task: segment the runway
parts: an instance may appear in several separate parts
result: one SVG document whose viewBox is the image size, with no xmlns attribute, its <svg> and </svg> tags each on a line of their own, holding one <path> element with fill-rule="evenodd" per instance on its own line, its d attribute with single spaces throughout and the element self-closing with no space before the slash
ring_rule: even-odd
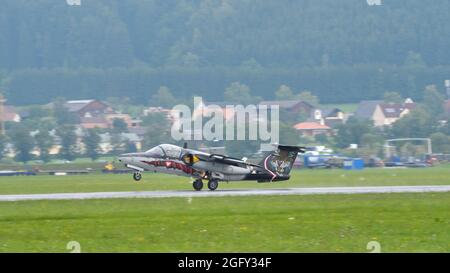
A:
<svg viewBox="0 0 450 273">
<path fill-rule="evenodd" d="M 0 195 L 0 201 L 16 201 L 39 200 L 74 200 L 97 199 L 124 198 L 177 198 L 212 197 L 237 196 L 258 196 L 281 195 L 310 195 L 333 194 L 357 194 L 380 193 L 413 193 L 436 192 L 450 192 L 450 185 L 442 186 L 387 186 L 365 187 L 332 187 L 310 188 L 297 188 L 275 189 L 247 189 L 225 190 L 217 190 L 213 192 L 206 190 L 198 192 L 192 190 L 188 191 L 153 191 L 131 192 L 100 192 L 78 193 L 33 194 L 5 195 Z"/>
</svg>

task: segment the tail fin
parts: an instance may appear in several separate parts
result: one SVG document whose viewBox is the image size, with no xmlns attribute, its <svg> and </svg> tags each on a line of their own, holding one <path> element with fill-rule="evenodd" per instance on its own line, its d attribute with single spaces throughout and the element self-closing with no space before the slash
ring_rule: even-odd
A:
<svg viewBox="0 0 450 273">
<path fill-rule="evenodd" d="M 296 159 L 299 152 L 304 153 L 304 147 L 293 146 L 281 145 L 276 145 L 277 149 L 265 157 L 260 163 L 261 167 L 262 166 L 268 171 L 275 177 L 289 177 L 289 173 L 291 172 L 294 162 Z"/>
</svg>

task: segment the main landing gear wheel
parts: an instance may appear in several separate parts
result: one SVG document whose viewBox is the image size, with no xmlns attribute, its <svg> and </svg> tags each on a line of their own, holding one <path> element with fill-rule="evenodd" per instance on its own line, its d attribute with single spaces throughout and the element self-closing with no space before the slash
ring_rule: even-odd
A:
<svg viewBox="0 0 450 273">
<path fill-rule="evenodd" d="M 136 181 L 140 181 L 142 177 L 142 174 L 139 172 L 135 172 L 133 175 L 133 179 Z"/>
<path fill-rule="evenodd" d="M 214 179 L 213 179 L 209 181 L 208 184 L 208 188 L 212 191 L 216 190 L 218 187 L 218 180 Z"/>
<path fill-rule="evenodd" d="M 201 191 L 203 187 L 203 184 L 202 180 L 198 179 L 193 182 L 193 186 L 196 191 Z"/>
</svg>

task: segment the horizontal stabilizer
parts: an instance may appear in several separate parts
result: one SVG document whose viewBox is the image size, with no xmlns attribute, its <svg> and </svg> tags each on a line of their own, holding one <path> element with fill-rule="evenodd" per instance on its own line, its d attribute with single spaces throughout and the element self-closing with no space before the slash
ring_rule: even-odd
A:
<svg viewBox="0 0 450 273">
<path fill-rule="evenodd" d="M 299 146 L 285 145 L 278 144 L 274 144 L 279 150 L 284 151 L 290 151 L 304 153 L 306 149 L 306 147 Z"/>
</svg>

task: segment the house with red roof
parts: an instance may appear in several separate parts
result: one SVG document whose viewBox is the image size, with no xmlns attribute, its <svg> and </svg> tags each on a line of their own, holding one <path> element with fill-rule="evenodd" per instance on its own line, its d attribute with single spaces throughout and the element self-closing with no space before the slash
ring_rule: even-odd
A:
<svg viewBox="0 0 450 273">
<path fill-rule="evenodd" d="M 72 100 L 65 102 L 64 107 L 68 109 L 69 112 L 75 114 L 79 117 L 86 117 L 86 118 L 106 115 L 107 114 L 111 114 L 115 113 L 111 107 L 107 104 L 101 101 L 97 100 L 89 99 L 91 100 Z"/>
<path fill-rule="evenodd" d="M 318 122 L 302 122 L 293 126 L 293 128 L 297 130 L 302 136 L 306 136 L 313 137 L 317 135 L 324 134 L 328 136 L 330 136 L 333 132 L 332 128 L 324 124 L 322 124 Z"/>
<path fill-rule="evenodd" d="M 6 122 L 21 122 L 21 117 L 18 113 L 13 106 L 5 105 L 3 108 L 3 113 L 0 113 L 2 116 L 0 119 Z"/>
</svg>

